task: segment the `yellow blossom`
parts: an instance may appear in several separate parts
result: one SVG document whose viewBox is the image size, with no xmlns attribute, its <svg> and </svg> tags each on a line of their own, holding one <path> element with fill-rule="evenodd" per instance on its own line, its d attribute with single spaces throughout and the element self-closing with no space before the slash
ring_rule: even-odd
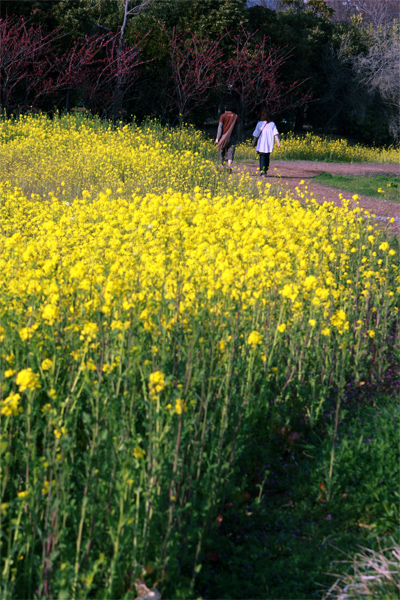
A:
<svg viewBox="0 0 400 600">
<path fill-rule="evenodd" d="M 66 430 L 64 426 L 63 426 L 59 429 L 61 430 L 55 429 L 54 428 L 54 432 L 53 432 L 56 438 L 59 439 L 64 435 L 66 434 Z"/>
<path fill-rule="evenodd" d="M 346 320 L 346 316 L 345 312 L 341 309 L 339 309 L 331 318 L 331 322 L 334 327 L 340 328 Z"/>
<path fill-rule="evenodd" d="M 262 343 L 262 338 L 261 334 L 257 331 L 252 331 L 249 335 L 248 337 L 247 344 L 253 347 Z"/>
<path fill-rule="evenodd" d="M 22 341 L 25 341 L 31 339 L 36 329 L 36 327 L 24 327 L 19 330 L 19 334 Z"/>
<path fill-rule="evenodd" d="M 43 371 L 50 370 L 53 366 L 53 362 L 51 359 L 47 358 L 43 360 L 41 364 L 41 367 Z"/>
<path fill-rule="evenodd" d="M 6 398 L 0 402 L 0 414 L 7 416 L 14 416 L 18 415 L 20 411 L 19 402 L 20 398 L 21 398 L 20 394 L 16 393 L 12 393 Z"/>
<path fill-rule="evenodd" d="M 160 371 L 156 371 L 151 373 L 149 377 L 149 392 L 151 397 L 153 398 L 157 396 L 162 392 L 165 387 L 165 379 L 164 374 Z"/>
<path fill-rule="evenodd" d="M 19 391 L 22 392 L 26 390 L 33 390 L 40 387 L 39 380 L 39 375 L 34 373 L 31 368 L 27 368 L 20 371 L 17 375 L 16 379 L 16 383 L 19 387 Z"/>
<path fill-rule="evenodd" d="M 187 403 L 181 399 L 179 398 L 178 397 L 175 401 L 175 412 L 179 415 L 183 413 L 181 412 L 186 412 L 187 410 Z"/>
<path fill-rule="evenodd" d="M 145 456 L 146 452 L 146 451 L 139 446 L 136 446 L 134 450 L 133 451 L 133 456 L 139 459 L 143 458 Z"/>
<path fill-rule="evenodd" d="M 42 494 L 46 495 L 49 493 L 50 489 L 50 485 L 53 486 L 56 484 L 55 480 L 54 479 L 50 482 L 46 480 L 45 481 L 42 490 Z"/>
<path fill-rule="evenodd" d="M 58 307 L 52 304 L 48 304 L 43 308 L 42 312 L 42 316 L 45 321 L 47 321 L 49 325 L 53 325 L 55 320 L 58 316 L 59 312 Z"/>
<path fill-rule="evenodd" d="M 86 337 L 89 341 L 96 338 L 99 330 L 98 325 L 94 322 L 90 322 L 85 324 L 81 332 L 80 340 L 81 339 L 82 340 Z"/>
</svg>

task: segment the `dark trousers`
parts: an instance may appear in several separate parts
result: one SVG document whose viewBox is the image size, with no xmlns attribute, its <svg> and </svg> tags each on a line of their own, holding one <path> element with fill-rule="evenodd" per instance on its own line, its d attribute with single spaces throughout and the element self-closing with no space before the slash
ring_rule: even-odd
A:
<svg viewBox="0 0 400 600">
<path fill-rule="evenodd" d="M 259 154 L 260 172 L 266 174 L 268 170 L 270 162 L 270 153 L 263 153 L 259 152 Z"/>
</svg>

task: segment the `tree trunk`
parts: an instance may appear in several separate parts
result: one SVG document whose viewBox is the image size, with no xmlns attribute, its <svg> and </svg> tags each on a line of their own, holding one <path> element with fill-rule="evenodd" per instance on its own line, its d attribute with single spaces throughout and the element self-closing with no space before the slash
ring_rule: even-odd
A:
<svg viewBox="0 0 400 600">
<path fill-rule="evenodd" d="M 113 96 L 112 117 L 114 122 L 119 118 L 121 109 L 122 99 L 122 86 L 121 63 L 121 58 L 122 54 L 125 31 L 127 23 L 128 15 L 128 8 L 130 0 L 125 0 L 124 5 L 124 17 L 123 22 L 121 28 L 120 35 L 117 52 L 117 75 L 115 84 L 115 88 Z"/>
</svg>

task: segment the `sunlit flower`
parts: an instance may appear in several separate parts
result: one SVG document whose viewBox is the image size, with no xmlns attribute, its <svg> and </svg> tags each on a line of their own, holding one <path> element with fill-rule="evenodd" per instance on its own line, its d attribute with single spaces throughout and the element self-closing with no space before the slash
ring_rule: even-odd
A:
<svg viewBox="0 0 400 600">
<path fill-rule="evenodd" d="M 175 412 L 179 415 L 183 413 L 181 412 L 186 412 L 187 410 L 187 406 L 186 402 L 179 398 L 177 398 L 175 402 Z"/>
<path fill-rule="evenodd" d="M 164 374 L 160 371 L 156 371 L 151 373 L 149 377 L 149 392 L 151 397 L 153 398 L 157 396 L 162 392 L 165 387 L 165 378 Z"/>
<path fill-rule="evenodd" d="M 66 434 L 66 429 L 63 425 L 60 429 L 54 429 L 54 432 L 53 432 L 56 438 L 59 439 L 64 435 Z"/>
<path fill-rule="evenodd" d="M 26 390 L 33 390 L 40 387 L 39 380 L 39 375 L 34 373 L 31 368 L 27 368 L 20 371 L 17 375 L 16 379 L 16 383 L 19 387 L 19 391 L 22 392 Z"/>
<path fill-rule="evenodd" d="M 19 403 L 21 396 L 17 393 L 12 393 L 6 398 L 0 402 L 0 414 L 7 416 L 15 416 L 19 414 L 20 410 Z"/>
<path fill-rule="evenodd" d="M 247 342 L 249 346 L 255 346 L 262 343 L 262 338 L 261 334 L 258 331 L 254 331 L 249 334 Z"/>
<path fill-rule="evenodd" d="M 53 362 L 51 359 L 47 358 L 43 360 L 41 364 L 41 367 L 43 371 L 50 370 L 53 366 Z"/>
</svg>

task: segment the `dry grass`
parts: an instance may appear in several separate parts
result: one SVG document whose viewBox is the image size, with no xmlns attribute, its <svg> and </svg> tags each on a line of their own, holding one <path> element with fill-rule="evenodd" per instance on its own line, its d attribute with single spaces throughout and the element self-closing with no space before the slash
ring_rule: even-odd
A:
<svg viewBox="0 0 400 600">
<path fill-rule="evenodd" d="M 323 600 L 346 600 L 352 598 L 363 598 L 387 600 L 400 598 L 400 545 L 392 540 L 393 545 L 382 549 L 380 545 L 379 552 L 363 547 L 361 552 L 356 554 L 351 561 L 341 561 L 345 563 L 352 565 L 353 572 L 346 575 L 335 575 L 337 579 L 326 595 Z"/>
</svg>

